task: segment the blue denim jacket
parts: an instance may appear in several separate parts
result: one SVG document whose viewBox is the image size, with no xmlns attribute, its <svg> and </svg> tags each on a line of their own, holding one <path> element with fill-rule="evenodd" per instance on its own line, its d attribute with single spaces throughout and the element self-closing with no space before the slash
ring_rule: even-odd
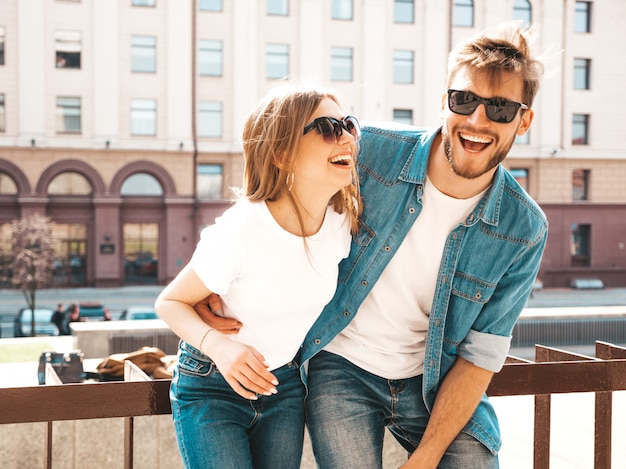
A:
<svg viewBox="0 0 626 469">
<path fill-rule="evenodd" d="M 495 173 L 493 183 L 464 222 L 451 231 L 445 244 L 430 316 L 424 361 L 423 399 L 430 412 L 441 381 L 459 356 L 483 368 L 495 371 L 500 369 L 508 352 L 512 330 L 530 294 L 540 263 L 547 237 L 547 221 L 543 212 L 501 165 Z M 434 138 L 440 130 L 428 132 L 412 128 L 399 129 L 364 127 L 358 164 L 364 208 L 360 230 L 353 240 L 349 257 L 341 262 L 336 294 L 308 333 L 302 347 L 302 361 L 306 361 L 318 352 L 348 325 L 420 213 L 429 153 Z M 500 433 L 494 410 L 484 395 L 482 401 L 463 431 L 474 436 L 494 453 L 500 449 Z"/>
</svg>

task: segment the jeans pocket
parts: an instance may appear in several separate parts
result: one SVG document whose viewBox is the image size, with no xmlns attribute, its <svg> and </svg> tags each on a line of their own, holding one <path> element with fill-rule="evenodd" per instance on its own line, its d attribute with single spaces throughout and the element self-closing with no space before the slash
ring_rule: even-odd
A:
<svg viewBox="0 0 626 469">
<path fill-rule="evenodd" d="M 204 377 L 209 376 L 217 370 L 217 369 L 213 361 L 207 356 L 203 354 L 198 350 L 188 344 L 182 342 L 180 346 L 178 364 L 178 369 L 181 374 L 193 377 Z"/>
</svg>

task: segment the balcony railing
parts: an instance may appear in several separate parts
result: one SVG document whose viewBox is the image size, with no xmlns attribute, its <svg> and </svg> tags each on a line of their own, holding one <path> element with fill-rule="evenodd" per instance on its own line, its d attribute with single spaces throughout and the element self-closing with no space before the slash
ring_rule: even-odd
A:
<svg viewBox="0 0 626 469">
<path fill-rule="evenodd" d="M 534 469 L 548 469 L 550 457 L 550 406 L 552 394 L 591 392 L 595 393 L 594 465 L 596 469 L 611 469 L 612 411 L 612 392 L 626 390 L 626 348 L 603 342 L 596 342 L 596 357 L 591 357 L 567 352 L 559 349 L 536 346 L 536 362 L 510 357 L 500 373 L 495 375 L 488 389 L 489 396 L 509 396 L 534 395 Z M 0 424 L 47 422 L 44 462 L 45 469 L 52 469 L 52 422 L 61 421 L 124 417 L 124 469 L 133 469 L 133 461 L 134 417 L 162 415 L 171 413 L 169 398 L 170 380 L 149 380 L 139 368 L 126 361 L 125 382 L 53 385 L 0 389 Z M 46 382 L 54 382 L 55 376 L 54 370 L 49 365 Z M 54 406 L 49 403 L 56 403 L 66 403 Z"/>
</svg>

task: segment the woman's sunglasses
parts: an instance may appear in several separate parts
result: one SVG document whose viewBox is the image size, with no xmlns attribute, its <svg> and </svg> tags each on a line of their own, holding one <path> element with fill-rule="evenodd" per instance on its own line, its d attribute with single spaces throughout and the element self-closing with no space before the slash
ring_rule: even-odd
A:
<svg viewBox="0 0 626 469">
<path fill-rule="evenodd" d="M 328 144 L 335 144 L 341 137 L 344 129 L 353 136 L 357 142 L 361 136 L 361 131 L 359 123 L 356 117 L 350 115 L 341 120 L 331 117 L 320 117 L 315 119 L 304 127 L 304 135 L 314 129 L 318 134 L 322 135 L 324 142 Z"/>
<path fill-rule="evenodd" d="M 509 123 L 513 121 L 516 116 L 519 109 L 530 109 L 527 105 L 499 97 L 489 98 L 482 98 L 471 92 L 448 89 L 448 106 L 451 111 L 457 114 L 464 115 L 471 115 L 477 108 L 480 104 L 484 105 L 486 114 L 489 119 L 497 123 Z"/>
</svg>

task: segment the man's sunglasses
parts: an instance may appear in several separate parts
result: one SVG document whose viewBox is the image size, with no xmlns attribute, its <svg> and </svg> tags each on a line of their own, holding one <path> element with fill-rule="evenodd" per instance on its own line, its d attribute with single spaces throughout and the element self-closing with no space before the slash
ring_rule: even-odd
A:
<svg viewBox="0 0 626 469">
<path fill-rule="evenodd" d="M 358 141 L 361 136 L 361 131 L 359 123 L 356 117 L 350 115 L 341 120 L 331 117 L 320 117 L 315 119 L 304 127 L 304 135 L 313 130 L 322 135 L 325 143 L 330 144 L 335 144 L 341 137 L 344 129 Z"/>
<path fill-rule="evenodd" d="M 511 123 L 515 118 L 519 109 L 530 109 L 527 105 L 499 97 L 489 98 L 482 98 L 471 92 L 448 89 L 448 106 L 451 111 L 457 114 L 464 115 L 471 115 L 477 108 L 480 104 L 484 105 L 486 114 L 489 119 L 497 123 Z"/>
</svg>

